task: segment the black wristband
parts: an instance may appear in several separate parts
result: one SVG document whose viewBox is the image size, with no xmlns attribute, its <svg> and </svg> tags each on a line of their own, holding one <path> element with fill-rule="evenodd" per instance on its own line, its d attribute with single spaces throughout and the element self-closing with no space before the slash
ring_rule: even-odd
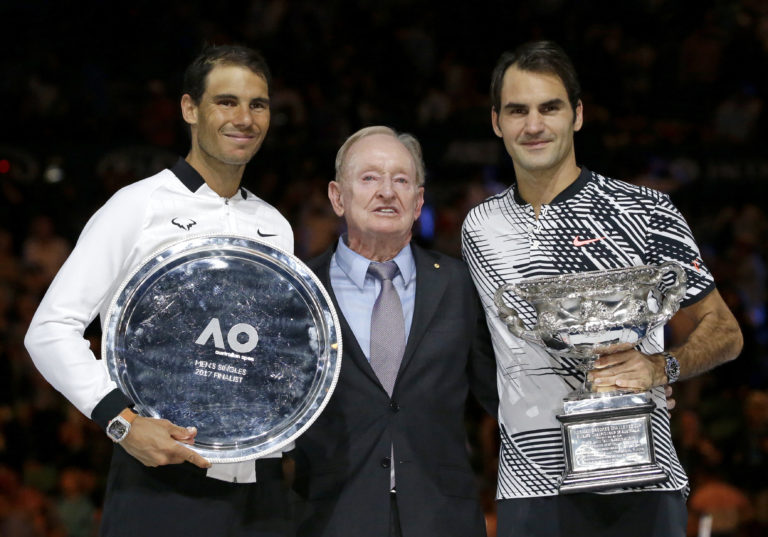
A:
<svg viewBox="0 0 768 537">
<path fill-rule="evenodd" d="M 103 431 L 105 431 L 110 420 L 114 419 L 125 407 L 133 407 L 134 403 L 122 392 L 118 389 L 114 389 L 103 398 L 96 406 L 93 410 L 91 415 L 91 419 L 96 422 Z"/>
</svg>

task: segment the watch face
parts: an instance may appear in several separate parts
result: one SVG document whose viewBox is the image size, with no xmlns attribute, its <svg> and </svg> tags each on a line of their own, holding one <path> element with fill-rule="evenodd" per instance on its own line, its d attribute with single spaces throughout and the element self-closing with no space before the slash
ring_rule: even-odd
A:
<svg viewBox="0 0 768 537">
<path fill-rule="evenodd" d="M 127 431 L 127 426 L 119 420 L 115 420 L 110 424 L 108 432 L 110 437 L 117 440 L 121 440 Z"/>
<path fill-rule="evenodd" d="M 666 373 L 668 378 L 668 382 L 672 383 L 676 381 L 679 377 L 680 371 L 679 363 L 676 358 L 668 355 L 666 363 Z"/>
</svg>

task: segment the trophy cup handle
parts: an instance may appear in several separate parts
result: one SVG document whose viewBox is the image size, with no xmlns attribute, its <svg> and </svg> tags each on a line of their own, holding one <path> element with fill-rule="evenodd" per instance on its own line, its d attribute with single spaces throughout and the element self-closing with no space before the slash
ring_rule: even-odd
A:
<svg viewBox="0 0 768 537">
<path fill-rule="evenodd" d="M 669 319 L 678 311 L 680 302 L 685 295 L 687 278 L 684 270 L 677 262 L 669 261 L 659 266 L 659 270 L 663 278 L 667 273 L 674 273 L 676 279 L 675 284 L 670 287 L 665 293 L 660 310 L 656 315 L 653 324 L 662 323 Z"/>
<path fill-rule="evenodd" d="M 501 286 L 496 292 L 494 296 L 494 304 L 497 305 L 499 317 L 507 324 L 508 328 L 515 336 L 523 338 L 532 336 L 532 332 L 526 330 L 516 310 L 506 305 L 503 299 L 503 295 L 509 290 L 516 294 L 521 294 L 515 284 L 509 283 Z"/>
</svg>

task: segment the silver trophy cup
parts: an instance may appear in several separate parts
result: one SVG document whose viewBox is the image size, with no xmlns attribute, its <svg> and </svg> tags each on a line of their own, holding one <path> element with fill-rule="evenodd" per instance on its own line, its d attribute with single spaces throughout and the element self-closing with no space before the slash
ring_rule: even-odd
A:
<svg viewBox="0 0 768 537">
<path fill-rule="evenodd" d="M 560 493 L 596 491 L 664 482 L 668 478 L 655 459 L 650 416 L 655 407 L 650 392 L 617 391 L 595 392 L 586 377 L 600 355 L 623 351 L 637 346 L 675 313 L 686 290 L 686 275 L 678 263 L 668 262 L 658 266 L 639 266 L 531 279 L 517 284 L 505 284 L 497 290 L 494 299 L 500 317 L 514 335 L 545 348 L 553 355 L 576 360 L 585 377 L 582 386 L 564 398 L 562 414 L 558 415 L 563 434 L 566 467 L 560 487 Z M 518 308 L 511 306 L 506 294 L 517 296 Z M 527 329 L 523 322 L 524 315 L 535 322 L 533 328 Z"/>
</svg>

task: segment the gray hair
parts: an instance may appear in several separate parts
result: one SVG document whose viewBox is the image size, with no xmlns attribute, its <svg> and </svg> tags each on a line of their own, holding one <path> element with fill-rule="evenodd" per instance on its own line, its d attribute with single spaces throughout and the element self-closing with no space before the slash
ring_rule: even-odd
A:
<svg viewBox="0 0 768 537">
<path fill-rule="evenodd" d="M 425 180 L 425 167 L 423 159 L 421 146 L 417 139 L 412 135 L 408 133 L 399 133 L 390 127 L 384 126 L 370 126 L 359 130 L 348 137 L 337 152 L 335 163 L 335 180 L 341 183 L 343 167 L 350 149 L 355 143 L 365 137 L 378 134 L 382 134 L 391 136 L 401 142 L 408 151 L 413 159 L 416 171 L 416 187 L 424 186 Z"/>
</svg>

